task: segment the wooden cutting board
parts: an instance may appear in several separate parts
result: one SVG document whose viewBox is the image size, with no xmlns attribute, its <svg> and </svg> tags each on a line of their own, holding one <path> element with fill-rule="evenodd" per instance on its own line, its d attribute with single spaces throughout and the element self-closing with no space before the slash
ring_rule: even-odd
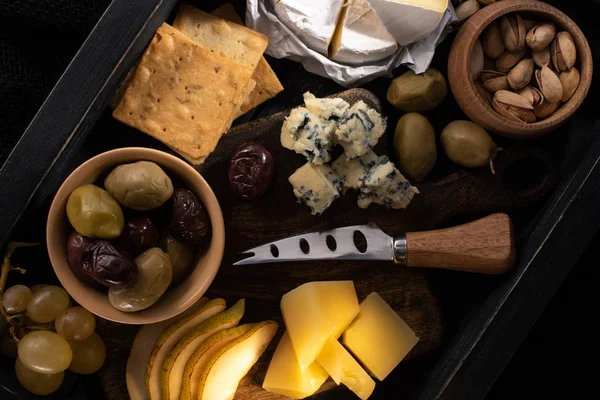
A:
<svg viewBox="0 0 600 400">
<path fill-rule="evenodd" d="M 239 259 L 238 254 L 248 248 L 299 233 L 370 222 L 375 222 L 389 234 L 438 228 L 450 219 L 467 215 L 480 215 L 501 211 L 508 211 L 537 202 L 554 187 L 556 175 L 551 161 L 545 153 L 534 149 L 505 150 L 496 161 L 496 174 L 492 175 L 488 169 L 455 172 L 446 177 L 417 185 L 420 191 L 406 210 L 391 210 L 375 205 L 364 211 L 356 205 L 357 194 L 350 192 L 336 201 L 322 216 L 313 216 L 305 205 L 297 203 L 287 179 L 306 159 L 280 146 L 279 137 L 281 126 L 289 110 L 233 128 L 222 138 L 216 150 L 199 170 L 211 186 L 220 202 L 226 225 L 226 243 L 224 259 L 218 274 L 206 296 L 225 298 L 230 306 L 241 297 L 247 298 L 246 313 L 242 322 L 255 322 L 270 319 L 279 323 L 279 332 L 261 359 L 240 385 L 235 398 L 241 400 L 277 400 L 285 397 L 264 391 L 261 386 L 271 357 L 284 329 L 279 308 L 280 300 L 283 294 L 306 282 L 318 280 L 354 280 L 360 301 L 375 290 L 395 309 L 416 333 L 420 341 L 407 358 L 414 358 L 431 351 L 441 344 L 444 324 L 439 305 L 429 288 L 426 278 L 420 270 L 399 267 L 390 262 L 378 261 L 322 261 L 256 265 L 235 267 L 231 264 Z M 232 150 L 240 144 L 252 140 L 257 141 L 269 149 L 276 163 L 275 182 L 264 197 L 250 202 L 232 194 L 227 180 L 228 164 Z M 99 374 L 108 400 L 128 399 L 125 381 L 126 358 L 138 328 L 101 321 L 98 328 L 107 345 L 107 362 Z M 381 105 L 375 95 L 363 89 L 352 89 L 336 95 L 351 103 L 361 100 L 381 112 Z M 514 168 L 522 165 L 537 165 L 538 175 L 534 181 L 521 182 L 522 169 L 515 173 Z M 388 131 L 374 150 L 378 154 L 389 154 L 391 136 Z M 329 379 L 320 391 L 336 387 Z M 395 379 L 393 373 L 386 379 Z"/>
</svg>

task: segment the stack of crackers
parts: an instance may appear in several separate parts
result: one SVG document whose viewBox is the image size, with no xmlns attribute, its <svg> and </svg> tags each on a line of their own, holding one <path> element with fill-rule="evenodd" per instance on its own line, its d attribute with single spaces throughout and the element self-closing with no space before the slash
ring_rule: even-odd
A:
<svg viewBox="0 0 600 400">
<path fill-rule="evenodd" d="M 210 14 L 185 4 L 180 7 L 173 26 L 162 23 L 140 61 L 134 74 L 113 114 L 115 118 L 163 142 L 194 165 L 200 165 L 215 148 L 220 138 L 230 127 L 234 119 L 279 93 L 283 87 L 263 56 L 268 44 L 266 36 L 245 27 L 231 4 L 225 4 Z"/>
</svg>

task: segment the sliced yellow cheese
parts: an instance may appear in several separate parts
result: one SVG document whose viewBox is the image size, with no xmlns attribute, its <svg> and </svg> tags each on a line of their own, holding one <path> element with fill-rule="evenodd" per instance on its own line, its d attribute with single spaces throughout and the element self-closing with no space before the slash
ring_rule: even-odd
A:
<svg viewBox="0 0 600 400">
<path fill-rule="evenodd" d="M 343 343 L 376 378 L 382 380 L 393 370 L 417 343 L 419 339 L 412 330 L 401 318 L 375 291 L 369 295 L 360 305 L 360 313 L 343 335 Z"/>
<path fill-rule="evenodd" d="M 328 339 L 323 348 L 317 357 L 318 362 L 327 372 L 338 385 L 342 383 L 363 400 L 365 400 L 373 393 L 375 386 L 375 382 L 350 354 L 335 338 Z"/>
<path fill-rule="evenodd" d="M 281 304 L 282 315 L 301 369 L 305 369 L 313 363 L 316 357 L 320 352 L 325 342 L 331 337 L 337 339 L 359 312 L 359 306 L 353 282 L 349 281 L 324 281 L 307 283 L 289 292 L 282 297 Z"/>
<path fill-rule="evenodd" d="M 309 367 L 304 370 L 301 369 L 293 349 L 288 333 L 285 332 L 278 345 L 271 361 L 262 386 L 264 390 L 297 399 L 302 399 L 315 393 L 327 379 L 329 375 L 317 362 L 313 362 Z"/>
</svg>

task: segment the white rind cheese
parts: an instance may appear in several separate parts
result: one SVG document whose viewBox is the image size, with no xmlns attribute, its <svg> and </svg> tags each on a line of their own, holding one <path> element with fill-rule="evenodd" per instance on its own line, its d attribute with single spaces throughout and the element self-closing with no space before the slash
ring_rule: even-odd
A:
<svg viewBox="0 0 600 400">
<path fill-rule="evenodd" d="M 439 24 L 448 6 L 448 0 L 368 0 L 371 7 L 388 31 L 396 40 L 400 45 L 404 46 L 422 39 L 434 31 Z"/>
<path fill-rule="evenodd" d="M 360 208 L 368 208 L 370 204 L 374 203 L 383 205 L 389 208 L 398 209 L 405 208 L 411 201 L 416 193 L 419 193 L 418 189 L 410 184 L 401 173 L 397 170 L 392 162 L 385 156 L 380 156 L 373 167 L 359 179 L 359 188 L 361 192 L 359 195 L 357 203 Z"/>
<path fill-rule="evenodd" d="M 330 166 L 317 166 L 310 163 L 307 163 L 298 169 L 288 178 L 293 187 L 293 191 L 299 202 L 303 203 L 310 207 L 313 215 L 322 213 L 331 205 L 333 201 L 339 197 L 338 184 L 334 184 L 337 177 Z"/>
<path fill-rule="evenodd" d="M 282 146 L 305 156 L 309 162 L 320 165 L 331 160 L 330 152 L 333 144 L 331 136 L 336 125 L 320 118 L 303 107 L 294 108 L 283 124 L 280 137 Z"/>
<path fill-rule="evenodd" d="M 364 175 L 374 166 L 378 158 L 378 157 L 373 151 L 369 151 L 365 155 L 351 159 L 349 159 L 343 154 L 332 163 L 332 168 L 340 179 L 344 184 L 344 192 L 350 189 L 359 189 L 359 180 Z"/>
<path fill-rule="evenodd" d="M 363 101 L 358 101 L 352 106 L 338 122 L 338 128 L 335 132 L 336 143 L 340 144 L 344 149 L 345 155 L 349 158 L 358 157 L 364 155 L 375 146 L 385 131 L 387 126 L 386 119 L 381 117 L 379 113 L 366 105 Z"/>
</svg>

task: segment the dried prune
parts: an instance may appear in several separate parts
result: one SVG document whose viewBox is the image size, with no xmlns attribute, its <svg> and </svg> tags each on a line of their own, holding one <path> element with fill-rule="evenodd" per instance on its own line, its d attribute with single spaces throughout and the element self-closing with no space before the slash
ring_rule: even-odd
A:
<svg viewBox="0 0 600 400">
<path fill-rule="evenodd" d="M 81 273 L 101 284 L 110 287 L 123 287 L 128 285 L 136 278 L 138 270 L 133 258 L 126 252 L 117 248 L 107 241 L 103 240 L 95 240 L 87 247 L 83 253 L 81 265 Z"/>
<path fill-rule="evenodd" d="M 237 147 L 232 154 L 229 166 L 229 180 L 232 191 L 242 197 L 248 199 L 254 199 L 264 194 L 268 189 L 272 182 L 274 174 L 274 163 L 273 158 L 269 151 L 264 147 L 256 142 L 247 142 Z"/>
<path fill-rule="evenodd" d="M 119 244 L 124 250 L 128 251 L 131 255 L 135 256 L 155 246 L 159 238 L 159 233 L 151 219 L 146 215 L 138 215 L 126 220 L 123 230 L 119 238 Z"/>
<path fill-rule="evenodd" d="M 210 235 L 211 227 L 209 216 L 204 206 L 197 196 L 189 189 L 181 188 L 177 188 L 174 192 L 172 201 L 170 218 L 168 228 L 171 234 L 179 240 L 185 243 L 192 244 L 202 244 L 206 242 Z"/>
</svg>

